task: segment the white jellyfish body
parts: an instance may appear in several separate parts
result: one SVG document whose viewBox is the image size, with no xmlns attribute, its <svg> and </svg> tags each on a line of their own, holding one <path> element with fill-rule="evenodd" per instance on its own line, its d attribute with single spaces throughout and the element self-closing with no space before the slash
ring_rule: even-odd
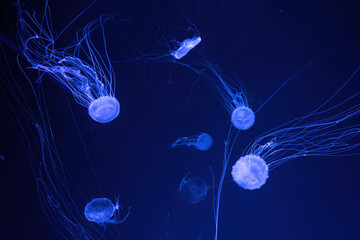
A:
<svg viewBox="0 0 360 240">
<path fill-rule="evenodd" d="M 211 136 L 209 134 L 205 133 L 201 133 L 201 134 L 193 136 L 187 137 L 182 137 L 178 138 L 175 142 L 171 144 L 169 148 L 179 147 L 184 146 L 192 148 L 190 149 L 205 151 L 209 150 L 212 146 L 213 144 L 213 140 Z"/>
<path fill-rule="evenodd" d="M 120 208 L 118 203 L 116 200 L 115 206 L 112 201 L 107 198 L 95 198 L 86 205 L 84 210 L 84 214 L 88 221 L 94 222 L 100 224 L 110 223 L 114 223 L 117 224 L 122 223 L 126 220 L 130 213 L 130 211 L 129 210 L 125 217 L 121 219 L 119 218 L 120 214 Z"/>
<path fill-rule="evenodd" d="M 100 123 L 106 123 L 111 121 L 117 117 L 120 111 L 120 105 L 118 101 L 115 97 L 109 96 L 104 96 L 97 99 L 91 103 L 88 109 L 88 112 L 91 118 L 96 121 Z"/>
<path fill-rule="evenodd" d="M 188 178 L 185 176 L 181 183 L 179 187 L 179 191 L 181 196 L 185 202 L 189 204 L 193 204 L 198 203 L 202 201 L 206 198 L 208 190 L 208 187 L 206 181 L 202 178 L 198 177 L 194 177 Z"/>
<path fill-rule="evenodd" d="M 187 39 L 181 42 L 179 48 L 169 53 L 176 59 L 180 59 L 184 57 L 188 52 L 198 45 L 201 41 L 201 37 L 199 36 L 195 36 L 195 37 Z"/>
<path fill-rule="evenodd" d="M 118 116 L 120 109 L 119 101 L 114 97 L 115 76 L 107 52 L 105 40 L 104 41 L 104 55 L 108 58 L 103 60 L 103 55 L 95 48 L 91 40 L 90 33 L 100 26 L 103 31 L 102 24 L 112 17 L 104 15 L 97 20 L 91 22 L 78 32 L 76 42 L 61 50 L 55 48 L 56 39 L 51 31 L 52 27 L 48 21 L 48 11 L 45 11 L 44 19 L 41 23 L 32 15 L 25 11 L 19 11 L 18 30 L 24 55 L 33 68 L 49 74 L 69 90 L 72 94 L 77 102 L 87 108 L 89 114 L 93 120 L 102 123 L 106 123 L 111 121 Z"/>
<path fill-rule="evenodd" d="M 240 158 L 235 164 L 232 168 L 232 172 L 231 173 L 234 181 L 241 187 L 245 189 L 252 190 L 260 188 L 266 181 L 268 177 L 268 173 L 269 169 L 265 161 L 261 157 L 254 155 L 247 155 Z"/>
<path fill-rule="evenodd" d="M 244 106 L 240 107 L 239 107 L 234 110 L 231 116 L 231 121 L 234 127 L 235 127 L 240 130 L 244 130 L 248 129 L 252 127 L 255 121 L 255 115 L 253 111 L 249 108 Z"/>
</svg>

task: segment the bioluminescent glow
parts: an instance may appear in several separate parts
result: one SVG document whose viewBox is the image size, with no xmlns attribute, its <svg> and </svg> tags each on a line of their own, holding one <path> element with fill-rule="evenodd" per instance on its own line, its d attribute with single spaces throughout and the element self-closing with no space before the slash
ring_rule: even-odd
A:
<svg viewBox="0 0 360 240">
<path fill-rule="evenodd" d="M 115 97 L 115 76 L 107 51 L 103 24 L 113 16 L 104 15 L 97 20 L 91 22 L 85 26 L 82 30 L 77 32 L 77 41 L 64 48 L 56 48 L 57 40 L 66 28 L 59 34 L 55 37 L 52 29 L 50 11 L 47 3 L 41 23 L 36 19 L 34 14 L 21 10 L 19 2 L 18 27 L 18 34 L 24 55 L 33 68 L 45 73 L 48 73 L 71 92 L 77 102 L 83 106 L 89 109 L 88 113 L 93 120 L 102 123 L 106 123 L 111 121 L 117 117 L 120 111 L 120 105 L 118 101 Z M 93 31 L 100 27 L 102 32 L 104 49 L 105 53 L 101 53 L 95 48 L 90 36 Z M 103 59 L 103 54 L 107 59 Z"/>
<path fill-rule="evenodd" d="M 212 146 L 213 144 L 213 140 L 211 136 L 209 134 L 205 133 L 201 133 L 201 134 L 193 136 L 186 137 L 182 137 L 178 138 L 175 142 L 171 144 L 169 148 L 182 147 L 189 147 L 190 149 L 197 150 L 205 151 L 209 150 Z"/>
<path fill-rule="evenodd" d="M 206 182 L 203 178 L 197 177 L 188 177 L 188 175 L 186 175 L 183 179 L 179 187 L 179 191 L 181 196 L 184 201 L 190 204 L 193 204 L 198 203 L 202 201 L 206 198 L 208 190 L 208 186 Z"/>
<path fill-rule="evenodd" d="M 125 222 L 127 218 L 130 214 L 130 210 L 121 220 L 120 217 L 120 208 L 119 203 L 117 198 L 115 205 L 114 205 L 112 201 L 107 198 L 95 198 L 86 205 L 84 210 L 84 214 L 87 219 L 87 220 L 101 224 L 111 223 L 118 224 Z"/>
</svg>

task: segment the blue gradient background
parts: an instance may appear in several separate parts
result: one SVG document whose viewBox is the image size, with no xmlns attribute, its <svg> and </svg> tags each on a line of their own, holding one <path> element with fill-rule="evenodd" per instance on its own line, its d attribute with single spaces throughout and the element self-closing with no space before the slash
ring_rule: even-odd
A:
<svg viewBox="0 0 360 240">
<path fill-rule="evenodd" d="M 211 184 L 212 178 L 208 167 L 212 166 L 218 183 L 224 151 L 224 145 L 230 118 L 203 80 L 193 87 L 191 102 L 187 104 L 190 86 L 196 78 L 194 74 L 173 64 L 150 63 L 146 66 L 133 63 L 113 64 L 116 75 L 116 95 L 121 105 L 120 117 L 108 124 L 98 124 L 90 119 L 85 109 L 77 104 L 68 93 L 71 109 L 61 88 L 49 76 L 45 77 L 44 86 L 55 138 L 60 155 L 65 165 L 89 199 L 84 199 L 73 193 L 81 209 L 92 197 L 108 197 L 112 199 L 118 194 L 121 203 L 132 206 L 132 213 L 127 222 L 117 226 L 125 239 L 167 239 L 185 240 L 196 239 L 202 230 L 204 239 L 213 239 L 214 229 L 211 194 L 203 202 L 189 207 L 178 197 L 177 188 L 187 171 L 203 177 Z M 74 32 L 103 13 L 115 14 L 115 21 L 107 23 L 105 28 L 110 59 L 129 59 L 137 55 L 134 47 L 145 53 L 166 48 L 155 41 L 157 27 L 166 25 L 166 31 L 180 40 L 183 36 L 179 29 L 186 26 L 180 15 L 185 15 L 197 25 L 203 40 L 198 50 L 205 51 L 229 64 L 242 79 L 248 93 L 250 106 L 257 106 L 268 97 L 293 73 L 312 59 L 317 59 L 332 49 L 337 49 L 287 85 L 258 113 L 255 125 L 250 130 L 241 132 L 230 162 L 231 166 L 241 154 L 245 146 L 258 135 L 294 118 L 308 113 L 330 96 L 360 64 L 360 41 L 355 39 L 341 48 L 336 48 L 348 40 L 360 36 L 360 8 L 357 1 L 308 0 L 298 1 L 239 1 L 99 1 L 72 24 L 59 43 L 64 46 L 74 40 Z M 228 170 L 222 197 L 219 226 L 219 239 L 278 239 L 360 239 L 359 156 L 349 157 L 309 157 L 294 160 L 281 166 L 273 171 L 264 187 L 256 191 L 243 191 L 233 183 Z M 16 132 L 1 120 L 0 151 L 5 157 L 5 161 L 0 161 L 0 239 L 57 239 L 40 206 L 32 173 Z M 56 0 L 50 2 L 54 29 L 61 29 L 91 2 L 83 1 Z M 177 137 L 195 134 L 202 131 L 209 133 L 214 138 L 214 146 L 207 152 L 166 149 Z M 16 17 L 14 9 L 7 10 L 8 2 L 1 2 L 1 34 L 14 42 L 15 32 L 4 20 L 14 21 Z M 75 118 L 102 189 L 102 196 L 97 187 L 70 110 L 74 112 Z M 354 89 L 360 89 L 359 75 L 348 90 L 341 93 L 346 96 L 354 93 Z M 41 1 L 32 4 L 35 10 L 43 8 Z M 92 37 L 95 44 L 101 44 L 101 35 Z M 169 70 L 174 84 L 167 84 Z M 14 58 L 15 53 L 10 53 L 9 58 Z"/>
</svg>

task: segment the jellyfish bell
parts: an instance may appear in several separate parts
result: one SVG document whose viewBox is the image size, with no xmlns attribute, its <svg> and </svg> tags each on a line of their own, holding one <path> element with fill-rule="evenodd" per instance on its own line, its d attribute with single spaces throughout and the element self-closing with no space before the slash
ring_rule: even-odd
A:
<svg viewBox="0 0 360 240">
<path fill-rule="evenodd" d="M 198 177 L 194 177 L 188 178 L 185 176 L 181 183 L 179 187 L 179 191 L 181 196 L 186 203 L 193 204 L 198 203 L 202 201 L 206 198 L 208 190 L 208 187 L 206 181 L 202 178 Z"/>
<path fill-rule="evenodd" d="M 113 216 L 115 211 L 115 207 L 111 200 L 110 200 L 106 198 L 97 198 L 95 199 L 94 199 L 85 206 L 84 213 L 86 218 L 90 221 L 98 223 L 98 224 L 105 223 Z"/>
<path fill-rule="evenodd" d="M 205 133 L 201 133 L 198 138 L 197 141 L 197 145 L 199 150 L 203 151 L 207 151 L 208 150 L 212 147 L 213 143 L 213 139 L 212 138 L 209 134 Z"/>
<path fill-rule="evenodd" d="M 265 161 L 260 156 L 254 155 L 247 155 L 240 158 L 235 164 L 232 168 L 232 172 L 231 173 L 234 181 L 241 187 L 248 190 L 252 190 L 259 189 L 263 185 L 264 185 L 268 177 L 269 168 Z"/>
<path fill-rule="evenodd" d="M 255 115 L 253 111 L 248 107 L 244 106 L 243 106 L 236 108 L 232 113 L 231 117 L 231 121 L 234 127 L 235 127 L 240 130 L 246 130 L 252 127 L 255 121 Z"/>
<path fill-rule="evenodd" d="M 115 206 L 112 201 L 107 198 L 95 198 L 86 205 L 84 210 L 84 214 L 88 221 L 95 222 L 99 224 L 104 224 L 108 223 L 119 224 L 125 222 L 130 214 L 130 206 L 127 213 L 121 220 L 120 216 L 120 212 L 122 208 L 120 207 L 118 198 L 116 199 Z"/>
<path fill-rule="evenodd" d="M 88 112 L 91 118 L 95 121 L 101 123 L 107 123 L 111 121 L 117 117 L 120 111 L 120 105 L 118 101 L 115 97 L 109 96 L 102 96 L 91 103 L 88 109 Z"/>
</svg>

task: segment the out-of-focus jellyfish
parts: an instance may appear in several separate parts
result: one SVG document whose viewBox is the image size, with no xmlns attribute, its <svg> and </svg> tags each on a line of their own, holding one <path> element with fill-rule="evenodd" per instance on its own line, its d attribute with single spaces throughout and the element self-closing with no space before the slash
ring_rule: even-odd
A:
<svg viewBox="0 0 360 240">
<path fill-rule="evenodd" d="M 313 156 L 342 156 L 360 154 L 360 152 L 351 152 L 351 150 L 360 147 L 360 143 L 356 140 L 360 135 L 360 124 L 351 122 L 351 119 L 358 120 L 353 118 L 360 116 L 360 104 L 358 103 L 360 92 L 342 101 L 334 106 L 325 107 L 356 74 L 360 69 L 359 67 L 340 89 L 329 99 L 319 107 L 309 114 L 291 121 L 257 137 L 245 150 L 243 155 L 235 164 L 232 169 L 232 176 L 234 181 L 241 187 L 245 189 L 252 190 L 257 189 L 264 185 L 268 177 L 268 172 L 278 166 L 295 158 Z M 355 102 L 352 106 L 351 102 Z"/>
<path fill-rule="evenodd" d="M 90 221 L 100 224 L 110 223 L 119 224 L 124 222 L 130 214 L 130 210 L 121 220 L 120 217 L 120 207 L 117 198 L 115 205 L 114 205 L 112 201 L 107 198 L 96 198 L 91 201 L 85 206 L 84 213 L 85 217 Z"/>
<path fill-rule="evenodd" d="M 175 142 L 171 144 L 169 148 L 180 147 L 185 146 L 195 150 L 207 151 L 208 150 L 212 147 L 213 143 L 213 139 L 212 138 L 209 134 L 205 133 L 201 133 L 201 134 L 193 136 L 187 137 L 182 137 L 178 138 Z"/>
<path fill-rule="evenodd" d="M 64 29 L 55 37 L 52 29 L 50 12 L 47 2 L 45 8 L 44 15 L 41 22 L 36 19 L 35 15 L 21 9 L 19 2 L 18 21 L 18 34 L 24 55 L 33 68 L 43 72 L 48 73 L 71 92 L 77 102 L 88 109 L 88 113 L 92 119 L 100 123 L 106 123 L 111 121 L 117 117 L 120 111 L 120 105 L 114 94 L 115 84 L 115 79 L 114 72 L 107 51 L 104 32 L 103 23 L 113 16 L 103 15 L 97 20 L 91 22 L 85 26 L 82 30 L 77 32 L 77 39 L 73 44 L 61 49 L 55 47 L 57 40 L 66 28 Z M 89 35 L 96 29 L 101 28 L 103 39 L 104 53 L 100 53 L 95 47 Z M 103 59 L 103 54 L 107 59 Z"/>
<path fill-rule="evenodd" d="M 203 178 L 197 177 L 188 177 L 188 173 L 182 180 L 181 185 L 180 183 L 179 190 L 180 194 L 184 201 L 190 204 L 193 204 L 198 203 L 202 201 L 206 198 L 208 190 L 208 186 L 206 182 Z"/>
</svg>

